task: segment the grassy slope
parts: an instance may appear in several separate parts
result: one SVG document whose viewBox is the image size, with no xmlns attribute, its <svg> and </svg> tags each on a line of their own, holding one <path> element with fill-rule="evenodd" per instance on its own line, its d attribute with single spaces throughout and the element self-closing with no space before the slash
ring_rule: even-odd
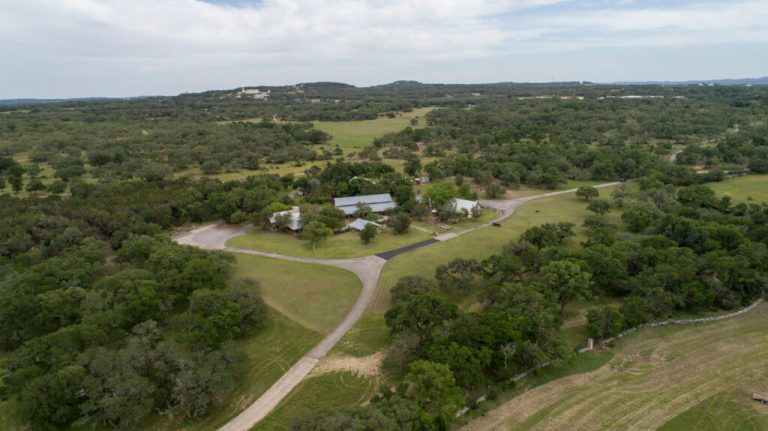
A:
<svg viewBox="0 0 768 431">
<path fill-rule="evenodd" d="M 237 255 L 236 277 L 251 277 L 262 282 L 262 294 L 266 302 L 292 320 L 311 330 L 321 334 L 329 333 L 343 318 L 356 300 L 361 288 L 361 283 L 352 273 L 339 269 L 321 265 L 297 263 L 249 255 Z"/>
<path fill-rule="evenodd" d="M 765 329 L 765 322 L 768 317 L 768 304 L 763 304 L 751 313 L 728 320 L 704 325 L 647 329 L 621 340 L 615 350 L 615 358 L 606 366 L 589 374 L 561 379 L 522 394 L 469 426 L 468 430 L 486 430 L 502 428 L 512 430 L 545 429 L 562 429 L 567 426 L 573 429 L 655 429 L 672 420 L 666 429 L 756 429 L 764 429 L 768 421 L 768 409 L 750 400 L 748 395 L 753 391 L 765 391 L 768 387 L 768 333 Z M 710 428 L 699 427 L 705 422 Z"/>
<path fill-rule="evenodd" d="M 768 201 L 768 175 L 749 175 L 726 180 L 722 182 L 706 184 L 719 195 L 731 196 L 734 202 L 746 202 L 751 197 L 751 202 L 756 203 Z"/>
<path fill-rule="evenodd" d="M 768 429 L 768 408 L 757 404 L 749 405 L 744 402 L 744 394 L 737 391 L 731 391 L 725 390 L 698 404 L 677 416 L 662 426 L 658 431 L 756 431 Z"/>
<path fill-rule="evenodd" d="M 305 412 L 316 411 L 328 408 L 336 408 L 358 404 L 369 398 L 376 388 L 374 382 L 347 372 L 320 375 L 312 377 L 306 379 L 280 403 L 276 410 L 251 430 L 287 430 L 292 420 Z"/>
<path fill-rule="evenodd" d="M 304 241 L 295 236 L 285 233 L 279 233 L 251 230 L 245 235 L 231 239 L 226 244 L 230 246 L 253 249 L 295 256 L 322 258 L 341 258 L 365 256 L 395 249 L 430 239 L 431 235 L 412 228 L 408 233 L 401 235 L 394 235 L 388 230 L 378 234 L 371 243 L 367 245 L 363 244 L 357 232 L 349 232 L 333 235 L 326 241 L 318 245 L 314 251 L 308 241 Z"/>
</svg>

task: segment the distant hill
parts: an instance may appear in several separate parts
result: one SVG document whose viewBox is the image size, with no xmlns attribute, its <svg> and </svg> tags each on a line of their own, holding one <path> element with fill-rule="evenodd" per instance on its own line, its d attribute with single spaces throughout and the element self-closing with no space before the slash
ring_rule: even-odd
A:
<svg viewBox="0 0 768 431">
<path fill-rule="evenodd" d="M 635 85 L 704 85 L 708 84 L 723 85 L 768 85 L 768 77 L 763 77 L 759 78 L 749 78 L 727 79 L 701 80 L 679 81 L 635 81 L 615 82 L 610 84 Z"/>
<path fill-rule="evenodd" d="M 529 94 L 519 95 L 531 95 L 536 89 L 547 92 L 566 88 L 570 90 L 577 87 L 595 87 L 616 85 L 655 86 L 718 85 L 768 85 L 768 76 L 759 78 L 724 79 L 677 81 L 628 81 L 599 83 L 591 81 L 536 82 L 528 82 L 464 83 L 424 83 L 413 80 L 401 80 L 384 84 L 361 87 L 339 82 L 306 82 L 293 85 L 275 86 L 244 86 L 281 93 L 306 92 L 310 94 L 319 93 L 351 94 L 358 91 L 374 91 L 390 93 L 416 93 L 431 92 L 436 95 L 447 92 L 484 93 L 488 91 L 508 90 L 512 89 L 517 92 L 531 90 Z M 22 98 L 16 99 L 0 99 L 0 106 L 21 105 L 40 105 L 62 103 L 100 102 L 123 101 L 152 98 L 170 98 L 177 97 L 198 99 L 202 98 L 219 97 L 239 90 L 244 87 L 228 90 L 212 90 L 200 92 L 183 93 L 176 96 L 100 97 L 49 99 Z"/>
<path fill-rule="evenodd" d="M 73 102 L 95 102 L 102 101 L 125 100 L 131 100 L 142 99 L 152 97 L 158 97 L 156 96 L 138 96 L 134 97 L 96 97 L 74 98 L 52 99 L 37 99 L 33 98 L 13 99 L 0 99 L 0 106 L 5 105 L 23 105 L 46 104 L 51 104 Z"/>
</svg>

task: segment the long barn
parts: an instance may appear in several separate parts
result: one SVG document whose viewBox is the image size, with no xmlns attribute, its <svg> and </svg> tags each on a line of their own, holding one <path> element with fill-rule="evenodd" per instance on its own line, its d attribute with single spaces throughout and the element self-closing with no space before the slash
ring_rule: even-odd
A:
<svg viewBox="0 0 768 431">
<path fill-rule="evenodd" d="M 360 204 L 370 207 L 372 212 L 379 213 L 387 211 L 396 208 L 396 206 L 390 194 L 386 193 L 387 194 L 366 195 L 346 197 L 334 198 L 334 203 L 335 207 L 343 211 L 346 215 L 350 215 L 354 214 Z"/>
</svg>

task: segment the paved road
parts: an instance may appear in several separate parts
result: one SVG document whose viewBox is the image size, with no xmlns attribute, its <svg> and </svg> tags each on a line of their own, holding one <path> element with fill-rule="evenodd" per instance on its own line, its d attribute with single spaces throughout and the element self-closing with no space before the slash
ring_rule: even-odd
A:
<svg viewBox="0 0 768 431">
<path fill-rule="evenodd" d="M 386 260 L 404 252 L 440 241 L 445 241 L 498 223 L 511 216 L 519 206 L 531 200 L 575 192 L 571 189 L 508 200 L 481 200 L 480 205 L 498 210 L 501 214 L 492 221 L 459 231 L 440 235 L 431 240 L 377 255 L 345 259 L 323 259 L 299 257 L 226 246 L 227 240 L 244 234 L 250 226 L 229 226 L 219 222 L 206 225 L 173 237 L 178 244 L 190 245 L 209 250 L 216 250 L 261 256 L 297 262 L 327 265 L 347 270 L 353 273 L 361 280 L 363 288 L 360 295 L 350 311 L 340 324 L 317 345 L 294 365 L 275 383 L 253 403 L 236 417 L 220 428 L 219 431 L 248 431 L 273 410 L 311 371 L 318 362 L 356 323 L 373 300 L 380 275 Z M 620 183 L 613 182 L 595 186 L 602 188 Z"/>
<path fill-rule="evenodd" d="M 438 241 L 437 239 L 431 239 L 406 246 L 398 249 L 392 250 L 386 252 L 375 254 L 379 257 L 385 260 L 388 260 L 398 255 L 408 251 L 423 247 L 429 245 Z"/>
</svg>

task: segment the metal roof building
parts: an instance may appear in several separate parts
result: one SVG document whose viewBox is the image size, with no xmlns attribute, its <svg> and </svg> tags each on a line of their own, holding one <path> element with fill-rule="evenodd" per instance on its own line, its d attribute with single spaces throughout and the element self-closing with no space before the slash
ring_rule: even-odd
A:
<svg viewBox="0 0 768 431">
<path fill-rule="evenodd" d="M 390 194 L 386 193 L 387 194 L 366 195 L 336 198 L 334 200 L 334 206 L 342 210 L 347 215 L 352 215 L 357 209 L 358 204 L 362 204 L 370 207 L 372 212 L 378 213 L 397 208 Z"/>
<path fill-rule="evenodd" d="M 294 207 L 290 210 L 284 211 L 274 213 L 268 218 L 270 223 L 275 226 L 277 220 L 276 220 L 278 216 L 286 215 L 290 215 L 290 222 L 286 226 L 289 230 L 296 231 L 301 230 L 302 227 L 300 221 L 300 212 L 299 207 Z"/>
<path fill-rule="evenodd" d="M 357 231 L 361 231 L 369 224 L 373 225 L 377 228 L 381 228 L 382 226 L 381 224 L 363 219 L 362 218 L 358 218 L 349 224 L 349 228 Z"/>
<path fill-rule="evenodd" d="M 473 213 L 472 213 L 475 208 L 479 206 L 477 201 L 468 200 L 459 198 L 456 198 L 452 200 L 451 204 L 456 211 L 460 212 L 463 210 L 467 210 L 467 217 L 472 217 Z"/>
</svg>

